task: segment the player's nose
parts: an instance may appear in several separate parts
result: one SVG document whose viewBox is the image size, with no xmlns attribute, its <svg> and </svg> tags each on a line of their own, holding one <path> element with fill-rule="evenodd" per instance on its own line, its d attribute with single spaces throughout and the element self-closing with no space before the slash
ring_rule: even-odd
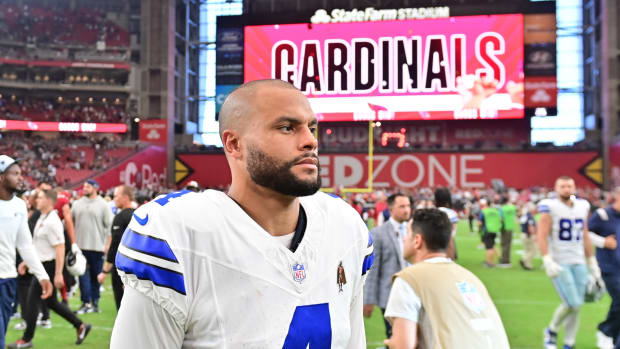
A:
<svg viewBox="0 0 620 349">
<path fill-rule="evenodd" d="M 318 141 L 313 131 L 310 127 L 303 127 L 303 131 L 299 133 L 301 136 L 300 145 L 303 150 L 313 150 L 317 148 L 318 146 Z"/>
</svg>

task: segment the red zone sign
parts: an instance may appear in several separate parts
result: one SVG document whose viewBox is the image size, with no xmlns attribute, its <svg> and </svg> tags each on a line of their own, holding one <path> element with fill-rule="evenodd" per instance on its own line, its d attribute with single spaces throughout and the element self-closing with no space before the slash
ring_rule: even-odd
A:
<svg viewBox="0 0 620 349">
<path fill-rule="evenodd" d="M 563 175 L 574 177 L 577 187 L 598 187 L 597 183 L 585 176 L 584 169 L 598 158 L 598 152 L 583 152 L 562 152 L 528 153 L 524 152 L 506 153 L 425 153 L 375 154 L 373 158 L 373 188 L 398 187 L 407 188 L 425 186 L 455 186 L 463 188 L 478 188 L 489 186 L 492 179 L 501 178 L 508 187 L 525 188 L 536 186 L 552 187 L 556 178 Z M 364 188 L 368 186 L 368 154 L 327 154 L 320 156 L 322 182 L 324 187 L 342 186 L 346 188 Z M 189 174 L 178 184 L 183 185 L 191 180 L 197 180 L 201 186 L 212 187 L 225 187 L 230 183 L 231 177 L 228 165 L 223 154 L 178 154 L 177 159 L 190 169 Z"/>
</svg>

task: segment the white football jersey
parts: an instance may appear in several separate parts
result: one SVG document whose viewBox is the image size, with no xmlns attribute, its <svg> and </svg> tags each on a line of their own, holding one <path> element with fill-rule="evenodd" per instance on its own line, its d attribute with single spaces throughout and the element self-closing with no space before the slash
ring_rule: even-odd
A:
<svg viewBox="0 0 620 349">
<path fill-rule="evenodd" d="M 306 214 L 307 223 L 303 239 L 295 252 L 289 250 L 262 228 L 234 201 L 223 192 L 209 190 L 202 193 L 183 191 L 162 196 L 137 209 L 123 237 L 116 259 L 116 266 L 125 286 L 125 294 L 113 330 L 110 348 L 261 348 L 366 348 L 362 310 L 363 300 L 362 291 L 366 273 L 372 264 L 372 238 L 358 213 L 344 201 L 321 193 L 299 199 Z"/>
<path fill-rule="evenodd" d="M 589 214 L 590 205 L 586 200 L 580 199 L 573 199 L 573 207 L 565 205 L 559 198 L 541 200 L 538 205 L 538 211 L 541 213 L 547 213 L 551 215 L 552 221 L 552 225 L 551 232 L 548 238 L 549 246 L 549 253 L 556 262 L 560 264 L 585 264 L 585 256 L 583 242 L 583 237 L 585 225 Z"/>
<path fill-rule="evenodd" d="M 445 207 L 439 207 L 438 209 L 444 212 L 448 217 L 453 227 L 452 232 L 452 236 L 456 236 L 457 228 L 456 224 L 458 223 L 459 219 L 458 215 L 455 210 Z"/>
</svg>

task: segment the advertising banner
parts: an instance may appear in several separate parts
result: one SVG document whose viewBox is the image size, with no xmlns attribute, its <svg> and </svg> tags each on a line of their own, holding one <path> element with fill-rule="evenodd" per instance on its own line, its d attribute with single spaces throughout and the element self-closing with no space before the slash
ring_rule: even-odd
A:
<svg viewBox="0 0 620 349">
<path fill-rule="evenodd" d="M 150 188 L 157 190 L 163 184 L 165 184 L 167 179 L 166 150 L 164 146 L 151 145 L 123 162 L 95 178 L 98 182 L 102 191 L 123 184 L 130 185 L 137 189 Z"/>
<path fill-rule="evenodd" d="M 139 124 L 139 140 L 145 142 L 165 144 L 167 139 L 167 120 L 163 119 L 158 119 L 146 120 L 142 119 Z"/>
<path fill-rule="evenodd" d="M 444 148 L 462 145 L 474 145 L 478 143 L 488 143 L 518 146 L 524 143 L 529 143 L 529 130 L 524 120 L 499 120 L 489 123 L 474 123 L 467 121 L 429 121 L 417 122 L 413 121 L 398 123 L 385 123 L 380 127 L 374 128 L 374 146 L 377 151 L 384 147 L 395 148 L 391 145 L 401 141 L 404 147 L 428 147 L 434 145 L 440 145 Z M 367 149 L 368 143 L 368 126 L 364 123 L 355 124 L 349 123 L 319 124 L 319 149 L 338 152 L 344 149 Z"/>
<path fill-rule="evenodd" d="M 473 153 L 410 153 L 374 154 L 373 159 L 373 187 L 378 188 L 399 187 L 404 188 L 419 187 L 454 186 L 462 188 L 480 188 L 490 186 L 492 179 L 502 179 L 507 186 L 521 189 L 535 186 L 552 187 L 556 178 L 563 175 L 574 177 L 577 187 L 596 187 L 600 184 L 586 171 L 598 158 L 598 153 L 591 152 L 552 152 Z M 327 154 L 320 156 L 322 187 L 366 188 L 368 184 L 368 154 Z M 203 187 L 224 188 L 230 183 L 231 178 L 228 165 L 223 154 L 180 154 L 176 157 L 187 167 L 190 175 L 186 176 L 180 184 L 195 180 Z"/>
<path fill-rule="evenodd" d="M 523 16 L 519 14 L 457 17 L 441 19 L 388 21 L 368 23 L 357 22 L 349 23 L 266 25 L 245 27 L 244 56 L 244 81 L 269 78 L 283 79 L 298 87 L 309 99 L 312 107 L 320 121 L 481 119 L 523 118 Z"/>
<path fill-rule="evenodd" d="M 23 131 L 56 132 L 83 132 L 106 133 L 123 133 L 127 132 L 127 124 L 99 123 L 87 123 L 65 122 L 45 122 L 16 120 L 0 120 L 0 130 L 18 130 Z"/>
<path fill-rule="evenodd" d="M 537 77 L 526 77 L 525 82 L 525 105 L 529 107 L 557 107 L 557 84 L 555 76 L 543 77 L 542 75 Z"/>
</svg>

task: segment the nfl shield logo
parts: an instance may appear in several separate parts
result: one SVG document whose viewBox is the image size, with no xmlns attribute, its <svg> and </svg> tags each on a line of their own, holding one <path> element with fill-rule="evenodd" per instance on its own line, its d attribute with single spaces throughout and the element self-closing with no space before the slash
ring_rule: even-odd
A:
<svg viewBox="0 0 620 349">
<path fill-rule="evenodd" d="M 305 269 L 303 264 L 301 264 L 297 263 L 291 267 L 294 280 L 297 282 L 302 283 L 302 282 L 306 277 Z"/>
<path fill-rule="evenodd" d="M 476 313 L 479 314 L 485 309 L 485 305 L 483 299 L 476 289 L 470 284 L 466 282 L 457 282 L 456 285 L 463 298 L 465 305 L 470 309 Z"/>
</svg>

